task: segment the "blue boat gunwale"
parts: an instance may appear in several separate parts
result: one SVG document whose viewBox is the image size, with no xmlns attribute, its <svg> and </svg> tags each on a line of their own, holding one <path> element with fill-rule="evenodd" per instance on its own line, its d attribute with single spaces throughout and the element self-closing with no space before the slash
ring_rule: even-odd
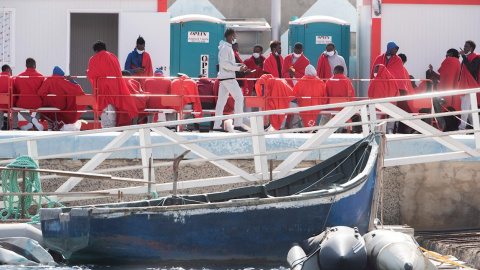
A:
<svg viewBox="0 0 480 270">
<path fill-rule="evenodd" d="M 257 206 L 267 204 L 287 202 L 291 202 L 332 197 L 334 195 L 341 197 L 343 193 L 347 192 L 364 183 L 376 165 L 378 149 L 378 142 L 373 138 L 368 144 L 370 145 L 370 153 L 363 169 L 356 176 L 344 183 L 339 185 L 334 188 L 314 190 L 292 195 L 276 197 L 272 196 L 264 198 L 257 197 L 249 198 L 237 198 L 226 201 L 195 204 L 172 205 L 164 206 L 140 206 L 134 207 L 130 206 L 120 207 L 110 207 L 117 204 L 121 205 L 122 203 L 90 205 L 77 208 L 89 208 L 92 216 L 126 212 L 130 213 L 147 212 L 165 212 L 185 210 L 206 209 L 214 209 L 244 206 Z M 305 172 L 309 168 L 296 173 Z M 63 208 L 67 213 L 69 208 Z"/>
</svg>

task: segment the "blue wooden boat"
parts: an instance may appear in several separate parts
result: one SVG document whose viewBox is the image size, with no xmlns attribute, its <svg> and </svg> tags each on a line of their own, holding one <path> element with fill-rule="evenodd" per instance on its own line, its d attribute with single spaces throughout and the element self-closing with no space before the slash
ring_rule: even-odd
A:
<svg viewBox="0 0 480 270">
<path fill-rule="evenodd" d="M 219 262 L 223 264 L 268 262 L 285 264 L 285 257 L 292 244 L 322 232 L 326 227 L 339 226 L 357 227 L 362 234 L 368 230 L 372 217 L 376 178 L 377 157 L 381 135 L 372 134 L 319 164 L 305 170 L 262 185 L 232 189 L 224 192 L 162 198 L 144 201 L 68 208 L 41 209 L 40 216 L 44 242 L 50 248 L 60 252 L 72 263 L 109 263 L 161 262 L 165 264 Z"/>
</svg>

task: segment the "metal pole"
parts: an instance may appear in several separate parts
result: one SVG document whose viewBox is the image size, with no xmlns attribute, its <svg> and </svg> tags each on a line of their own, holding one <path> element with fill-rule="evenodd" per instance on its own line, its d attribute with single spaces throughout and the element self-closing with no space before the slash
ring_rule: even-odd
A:
<svg viewBox="0 0 480 270">
<path fill-rule="evenodd" d="M 272 29 L 271 34 L 271 39 L 274 40 L 279 40 L 280 42 L 281 34 L 281 0 L 271 0 L 271 25 Z"/>
<path fill-rule="evenodd" d="M 178 172 L 180 162 L 185 156 L 187 154 L 191 151 L 189 150 L 187 150 L 179 156 L 176 154 L 174 155 L 173 166 L 173 192 L 172 197 L 176 197 L 177 192 L 177 188 Z"/>
<path fill-rule="evenodd" d="M 273 160 L 271 159 L 270 158 L 269 163 L 270 179 L 271 182 L 273 179 Z"/>
<path fill-rule="evenodd" d="M 21 202 L 21 219 L 25 219 L 25 210 L 26 212 L 25 205 L 25 195 L 22 193 L 25 193 L 26 185 L 26 173 L 27 172 L 23 171 L 23 181 L 21 187 L 22 191 Z"/>
<path fill-rule="evenodd" d="M 152 182 L 151 183 L 152 176 L 151 178 L 152 174 L 152 156 L 150 156 L 149 160 L 148 181 L 148 193 L 150 196 L 151 190 L 151 184 Z"/>
</svg>

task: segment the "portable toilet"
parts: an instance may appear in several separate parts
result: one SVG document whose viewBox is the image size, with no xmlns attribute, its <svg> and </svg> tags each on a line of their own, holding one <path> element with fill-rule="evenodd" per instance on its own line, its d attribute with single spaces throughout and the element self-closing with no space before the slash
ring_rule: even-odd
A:
<svg viewBox="0 0 480 270">
<path fill-rule="evenodd" d="M 350 23 L 347 22 L 340 19 L 328 16 L 308 16 L 300 18 L 294 20 L 289 23 L 289 41 L 288 52 L 292 54 L 294 44 L 300 41 L 303 45 L 304 51 L 304 55 L 309 59 L 311 64 L 316 67 L 317 62 L 322 53 L 326 50 L 326 45 L 329 43 L 334 43 L 337 51 L 345 60 L 348 69 L 349 65 L 350 45 Z"/>
<path fill-rule="evenodd" d="M 171 31 L 170 48 L 171 52 L 170 65 L 172 77 L 180 72 L 186 74 L 190 77 L 196 77 L 201 74 L 214 79 L 217 75 L 216 65 L 218 64 L 218 47 L 220 40 L 224 39 L 223 35 L 225 30 L 225 24 L 221 19 L 205 15 L 191 14 L 175 17 L 171 19 Z"/>
</svg>

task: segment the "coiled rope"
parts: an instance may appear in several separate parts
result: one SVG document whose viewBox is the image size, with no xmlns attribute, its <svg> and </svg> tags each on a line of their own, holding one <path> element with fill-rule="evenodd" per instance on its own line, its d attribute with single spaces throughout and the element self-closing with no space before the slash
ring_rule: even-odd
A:
<svg viewBox="0 0 480 270">
<path fill-rule="evenodd" d="M 9 168 L 19 168 L 19 170 L 3 170 L 2 175 L 2 189 L 3 193 L 38 193 L 42 192 L 41 185 L 38 172 L 29 171 L 29 172 L 20 170 L 25 168 L 30 169 L 37 169 L 39 168 L 35 161 L 30 156 L 20 156 L 13 162 L 6 166 Z M 5 208 L 0 211 L 0 219 L 7 219 L 13 216 L 14 219 L 18 219 L 22 214 L 22 209 L 25 209 L 24 214 L 26 218 L 32 218 L 33 222 L 31 223 L 35 223 L 39 221 L 38 212 L 42 207 L 41 201 L 43 196 L 47 201 L 47 207 L 50 208 L 56 205 L 63 207 L 63 205 L 50 199 L 44 195 L 32 196 L 34 195 L 26 195 L 24 196 L 3 196 Z M 37 205 L 37 215 L 30 215 L 27 210 L 32 205 Z M 24 192 L 20 187 L 18 181 L 18 176 L 23 178 L 23 172 L 25 175 Z"/>
</svg>

